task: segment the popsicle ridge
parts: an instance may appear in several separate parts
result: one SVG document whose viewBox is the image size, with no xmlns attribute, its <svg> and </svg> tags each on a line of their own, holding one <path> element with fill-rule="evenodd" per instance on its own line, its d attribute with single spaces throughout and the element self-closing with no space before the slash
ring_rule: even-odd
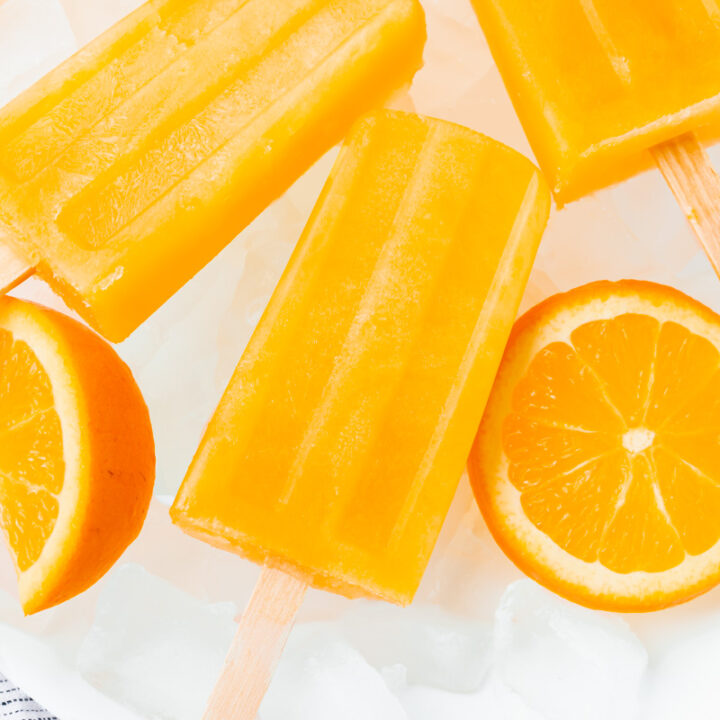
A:
<svg viewBox="0 0 720 720">
<path fill-rule="evenodd" d="M 709 17 L 716 25 L 720 26 L 720 5 L 717 0 L 701 0 L 701 1 L 707 12 Z"/>
<path fill-rule="evenodd" d="M 342 432 L 360 445 L 364 427 L 372 427 L 375 415 L 382 415 L 410 357 L 409 350 L 418 331 L 425 306 L 433 298 L 420 281 L 429 270 L 409 249 L 419 242 L 412 226 L 418 212 L 418 207 L 437 182 L 433 172 L 437 165 L 437 155 L 441 137 L 449 132 L 446 126 L 440 124 L 429 128 L 424 141 L 420 142 L 418 155 L 414 162 L 412 177 L 401 198 L 385 242 L 368 279 L 366 288 L 358 301 L 344 339 L 330 371 L 318 403 L 312 411 L 279 500 L 286 505 L 305 470 L 306 463 L 321 435 L 333 421 L 338 422 L 338 418 L 333 416 L 333 410 L 344 405 L 338 402 L 341 392 L 354 385 L 352 375 L 361 364 L 363 354 L 372 353 L 378 343 L 386 344 L 386 338 L 378 334 L 380 329 L 395 337 L 395 348 L 383 352 L 383 362 L 393 369 L 375 385 L 379 396 L 376 403 L 363 402 L 361 415 L 356 409 L 347 420 L 348 425 Z M 438 245 L 433 261 L 440 263 L 448 249 L 450 234 L 428 238 Z M 403 324 L 391 322 L 393 318 L 401 319 Z M 330 523 L 331 511 L 326 517 Z"/>
<path fill-rule="evenodd" d="M 320 0 L 311 5 L 305 0 L 284 3 L 279 19 L 283 24 L 281 28 L 266 24 L 267 35 L 255 36 L 252 41 L 256 46 L 243 63 L 234 65 L 232 73 L 181 110 L 184 123 L 167 134 L 159 127 L 136 153 L 123 155 L 112 166 L 67 202 L 58 218 L 59 228 L 80 244 L 90 248 L 101 247 L 162 197 L 168 194 L 233 139 L 241 136 L 264 116 L 272 116 L 278 107 L 312 75 L 321 75 L 323 65 L 351 39 L 363 31 L 355 14 L 340 12 L 347 10 L 347 0 L 328 4 Z M 399 0 L 356 0 L 353 7 L 365 25 L 384 22 L 383 15 L 392 10 Z M 298 47 L 318 44 L 317 61 L 309 67 L 299 66 L 292 61 Z M 327 17 L 344 15 L 344 22 L 331 24 L 332 32 L 328 32 Z M 264 11 L 264 0 L 249 0 L 257 5 Z M 178 118 L 168 118 L 168 124 L 175 124 Z M 272 36 L 272 45 L 265 44 Z"/>
<path fill-rule="evenodd" d="M 619 52 L 611 35 L 602 18 L 594 0 L 579 0 L 580 4 L 591 27 L 608 58 L 610 63 L 618 77 L 624 84 L 629 85 L 631 81 L 631 70 L 629 60 Z"/>
<path fill-rule="evenodd" d="M 547 189 L 538 174 L 530 175 L 520 197 L 516 186 L 508 187 L 508 177 L 496 177 L 497 187 L 506 187 L 518 212 L 516 223 L 485 230 L 488 235 L 473 248 L 473 235 L 492 211 L 490 202 L 481 202 L 473 195 L 465 208 L 454 208 L 461 218 L 451 251 L 438 275 L 431 301 L 427 305 L 422 334 L 417 339 L 417 348 L 425 348 L 424 352 L 416 352 L 395 392 L 395 402 L 381 422 L 381 428 L 359 481 L 349 494 L 334 530 L 345 542 L 372 554 L 383 551 L 390 555 L 398 548 L 408 549 L 408 538 L 418 533 L 418 504 L 428 507 L 430 490 L 440 488 L 439 467 L 449 476 L 462 473 L 462 463 L 448 470 L 448 460 L 461 444 L 473 441 L 457 429 L 467 422 L 473 408 L 467 405 L 468 388 L 473 386 L 477 402 L 483 405 L 487 390 L 475 385 L 478 357 L 484 357 L 483 347 L 487 346 L 490 360 L 493 347 L 503 343 L 504 328 L 511 323 L 517 308 L 509 279 L 526 278 L 529 271 L 528 257 L 518 253 L 518 242 L 541 231 L 547 212 Z M 475 157 L 460 185 L 485 183 L 494 163 L 513 163 L 511 152 L 476 140 Z M 434 387 L 443 402 L 437 400 L 431 411 L 421 388 Z M 473 283 L 485 290 L 472 304 L 467 301 Z M 385 453 L 382 448 L 409 446 L 409 453 Z M 373 497 L 383 496 L 383 508 L 371 510 Z M 423 532 L 430 534 L 440 528 L 427 521 Z M 437 383 L 438 376 L 455 379 L 450 384 Z M 446 329 L 447 316 L 453 317 L 454 326 Z M 406 417 L 414 418 L 410 432 Z M 452 201 L 446 196 L 441 197 L 446 204 Z M 411 444 L 408 437 L 414 438 L 418 445 Z M 456 177 L 459 168 L 451 166 Z M 456 137 L 455 146 L 463 147 Z M 507 239 L 507 247 L 498 239 Z"/>
<path fill-rule="evenodd" d="M 256 498 L 259 504 L 266 493 L 272 492 L 289 504 L 294 475 L 309 463 L 323 462 L 321 456 L 329 448 L 318 441 L 323 429 L 346 427 L 342 434 L 353 439 L 353 457 L 357 457 L 365 444 L 360 436 L 364 415 L 366 428 L 371 426 L 370 415 L 382 410 L 382 400 L 392 387 L 391 376 L 402 368 L 392 369 L 382 382 L 373 383 L 373 399 L 358 400 L 356 412 L 340 415 L 328 411 L 333 376 L 344 378 L 343 391 L 346 395 L 359 386 L 351 377 L 361 357 L 380 352 L 377 343 L 363 346 L 361 334 L 383 331 L 383 339 L 392 338 L 396 346 L 409 341 L 406 325 L 392 326 L 393 317 L 404 321 L 404 311 L 415 312 L 411 301 L 420 299 L 412 292 L 421 270 L 420 259 L 413 278 L 406 256 L 403 267 L 397 265 L 395 283 L 388 275 L 393 242 L 406 253 L 410 239 L 401 234 L 398 221 L 413 209 L 411 191 L 401 184 L 402 194 L 397 194 L 395 177 L 375 177 L 383 162 L 391 162 L 411 178 L 424 151 L 429 162 L 428 127 L 421 122 L 412 128 L 414 132 L 403 144 L 374 137 L 379 120 L 374 116 L 366 120 L 354 138 L 360 148 L 373 136 L 376 154 L 363 153 L 359 166 L 345 155 L 338 163 L 341 172 L 335 177 L 332 196 L 324 195 L 316 207 L 323 220 L 320 224 L 311 223 L 296 252 L 303 253 L 305 245 L 310 245 L 319 267 L 313 276 L 297 280 L 294 289 L 293 315 L 277 318 L 277 325 L 292 325 L 295 335 L 284 339 L 280 352 L 291 354 L 283 364 L 268 366 L 264 357 L 257 357 L 257 364 L 267 369 L 266 386 L 282 388 L 281 397 L 252 420 L 252 434 L 235 436 L 232 444 L 252 455 L 264 445 L 263 434 L 283 417 L 288 442 L 272 454 L 262 487 L 249 488 L 248 501 Z M 336 200 L 364 191 L 359 185 L 368 174 L 376 180 L 372 198 L 383 196 L 382 202 L 366 207 Z M 332 237 L 332 228 L 352 228 L 355 234 L 368 233 L 367 242 L 324 245 L 321 238 Z M 352 277 L 350 282 L 327 284 L 326 276 Z M 382 234 L 382 242 L 369 240 L 373 229 Z M 378 374 L 392 363 L 384 361 L 376 367 Z M 303 413 L 299 418 L 298 398 L 302 395 Z M 292 498 L 292 505 L 301 502 L 301 494 Z M 327 468 L 335 476 L 342 468 Z M 243 386 L 248 395 L 256 388 Z M 393 298 L 399 306 L 391 312 Z M 305 319 L 301 324 L 295 319 L 301 314 Z M 253 356 L 254 338 L 248 349 Z M 239 373 L 247 366 L 243 359 Z M 293 262 L 287 272 L 293 272 Z M 405 212 L 400 211 L 404 200 Z"/>
<path fill-rule="evenodd" d="M 502 315 L 502 304 L 506 301 L 509 279 L 522 274 L 522 269 L 516 268 L 528 228 L 540 228 L 544 222 L 543 212 L 537 209 L 543 207 L 543 196 L 547 191 L 539 175 L 533 175 L 529 181 L 527 190 L 518 210 L 518 215 L 499 263 L 497 271 L 474 329 L 466 352 L 460 364 L 457 378 L 443 407 L 430 443 L 407 493 L 407 499 L 387 540 L 391 547 L 396 540 L 401 539 L 409 520 L 416 511 L 417 504 L 455 414 L 464 388 L 475 362 L 482 343 L 492 343 L 498 326 L 493 327 L 492 318 Z"/>
<path fill-rule="evenodd" d="M 184 119 L 188 122 L 203 104 L 224 91 L 243 70 L 260 60 L 269 40 L 279 43 L 274 34 L 286 35 L 294 31 L 297 23 L 313 9 L 307 0 L 293 0 L 270 6 L 272 16 L 255 25 L 250 25 L 259 14 L 268 15 L 263 0 L 235 0 L 233 12 L 222 14 L 222 22 L 213 23 L 201 39 L 192 37 L 198 30 L 153 26 L 140 41 L 128 49 L 122 58 L 112 60 L 72 95 L 59 103 L 50 114 L 31 126 L 10 143 L 7 162 L 12 164 L 17 178 L 26 182 L 56 164 L 63 172 L 55 179 L 48 171 L 38 181 L 52 183 L 63 199 L 87 187 L 93 175 L 109 171 L 114 163 L 144 151 L 168 124 Z M 49 123 L 60 130 L 47 136 Z M 85 175 L 77 180 L 68 178 L 73 172 Z M 153 113 L 146 112 L 150 103 L 156 107 Z M 181 16 L 176 22 L 184 22 L 188 19 Z M 24 171 L 30 161 L 34 167 Z M 64 132 L 70 121 L 73 127 Z M 255 32 L 243 31 L 251 26 Z"/>
<path fill-rule="evenodd" d="M 137 12 L 145 15 L 144 20 L 113 44 L 92 74 L 75 79 L 75 87 L 65 95 L 49 99 L 55 105 L 42 107 L 45 114 L 38 116 L 38 107 L 5 129 L 10 139 L 1 163 L 18 181 L 28 181 L 67 150 L 79 136 L 115 114 L 116 123 L 126 102 L 142 89 L 166 75 L 200 42 L 203 33 L 213 33 L 253 0 L 226 0 L 216 3 L 199 0 L 180 6 L 176 0 L 167 0 L 152 7 L 141 7 Z"/>
</svg>

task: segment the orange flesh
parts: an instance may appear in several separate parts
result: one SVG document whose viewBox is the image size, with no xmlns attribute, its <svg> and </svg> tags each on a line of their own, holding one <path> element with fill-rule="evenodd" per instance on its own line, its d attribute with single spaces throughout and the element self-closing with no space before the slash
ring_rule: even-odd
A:
<svg viewBox="0 0 720 720">
<path fill-rule="evenodd" d="M 217 545 L 295 572 L 314 584 L 351 595 L 366 594 L 406 604 L 413 597 L 459 480 L 522 293 L 549 210 L 549 194 L 536 169 L 524 158 L 500 144 L 459 126 L 418 116 L 387 112 L 372 114 L 358 124 L 345 145 L 304 234 L 216 412 L 173 507 L 173 518 L 182 528 Z"/>
<path fill-rule="evenodd" d="M 148 2 L 0 112 L 0 224 L 8 227 L 7 235 L 74 309 L 110 340 L 120 341 L 188 280 L 345 133 L 354 120 L 412 77 L 420 64 L 425 35 L 423 12 L 416 0 L 155 0 Z"/>
<path fill-rule="evenodd" d="M 559 202 L 568 202 L 639 169 L 646 149 L 705 124 L 717 122 L 720 105 L 720 4 L 713 0 L 507 0 L 472 0 L 496 61 L 537 158 Z"/>
<path fill-rule="evenodd" d="M 646 315 L 629 313 L 611 319 L 588 322 L 573 330 L 569 342 L 553 342 L 536 355 L 514 391 L 512 409 L 503 426 L 503 447 L 509 462 L 508 478 L 521 493 L 522 506 L 530 521 L 570 554 L 622 574 L 634 571 L 660 572 L 679 565 L 687 555 L 700 555 L 720 540 L 720 455 L 717 438 L 720 432 L 720 354 L 712 343 L 674 322 L 661 322 Z"/>
<path fill-rule="evenodd" d="M 25 571 L 37 560 L 53 528 L 58 512 L 58 496 L 62 488 L 64 476 L 63 443 L 60 422 L 54 407 L 52 389 L 47 375 L 29 346 L 21 341 L 15 341 L 8 331 L 0 329 L 0 521 L 20 571 Z"/>
</svg>

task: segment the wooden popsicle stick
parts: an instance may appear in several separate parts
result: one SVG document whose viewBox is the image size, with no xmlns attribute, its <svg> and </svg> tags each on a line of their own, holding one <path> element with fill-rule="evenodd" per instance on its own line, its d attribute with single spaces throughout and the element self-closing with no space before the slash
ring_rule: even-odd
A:
<svg viewBox="0 0 720 720">
<path fill-rule="evenodd" d="M 18 255 L 7 245 L 0 243 L 0 296 L 4 295 L 29 277 L 34 273 L 34 267 Z"/>
<path fill-rule="evenodd" d="M 686 133 L 674 139 L 656 146 L 651 151 L 659 168 L 703 247 L 716 273 L 720 278 L 720 179 L 711 164 L 707 153 L 694 133 Z"/>
<path fill-rule="evenodd" d="M 292 627 L 296 613 L 303 601 L 307 586 L 304 582 L 278 570 L 264 568 L 240 623 L 226 660 L 223 672 L 212 694 L 203 720 L 255 720 L 262 700 L 265 694 Z"/>
</svg>

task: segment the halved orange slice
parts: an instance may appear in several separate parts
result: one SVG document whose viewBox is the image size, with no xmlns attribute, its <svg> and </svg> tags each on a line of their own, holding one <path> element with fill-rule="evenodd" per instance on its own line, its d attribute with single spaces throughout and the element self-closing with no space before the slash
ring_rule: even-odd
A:
<svg viewBox="0 0 720 720">
<path fill-rule="evenodd" d="M 469 469 L 476 497 L 491 532 L 509 557 L 525 572 L 559 594 L 589 607 L 628 611 L 649 611 L 687 600 L 720 582 L 720 317 L 701 304 L 671 288 L 647 282 L 594 283 L 547 300 L 520 318 L 513 331 L 470 459 Z"/>
<path fill-rule="evenodd" d="M 137 535 L 147 514 L 154 478 L 154 442 L 147 408 L 129 369 L 108 344 L 75 320 L 40 306 L 4 296 L 0 300 L 0 521 L 17 568 L 21 603 L 27 614 L 49 608 L 84 591 L 105 573 Z"/>
</svg>

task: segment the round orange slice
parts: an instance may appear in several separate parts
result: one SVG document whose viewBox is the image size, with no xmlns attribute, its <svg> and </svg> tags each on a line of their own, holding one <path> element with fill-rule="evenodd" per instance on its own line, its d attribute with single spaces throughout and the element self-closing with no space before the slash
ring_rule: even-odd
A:
<svg viewBox="0 0 720 720">
<path fill-rule="evenodd" d="M 102 577 L 137 535 L 147 514 L 154 478 L 154 443 L 147 408 L 128 368 L 108 344 L 75 320 L 34 304 L 6 297 L 0 299 L 0 520 L 18 572 L 20 600 L 27 615 L 51 607 L 80 593 Z"/>
<path fill-rule="evenodd" d="M 672 288 L 645 282 L 594 283 L 547 300 L 524 315 L 514 328 L 468 465 L 476 497 L 492 534 L 506 553 L 523 571 L 562 596 L 593 608 L 628 611 L 653 610 L 688 600 L 720 582 L 720 317 L 704 306 Z"/>
</svg>

